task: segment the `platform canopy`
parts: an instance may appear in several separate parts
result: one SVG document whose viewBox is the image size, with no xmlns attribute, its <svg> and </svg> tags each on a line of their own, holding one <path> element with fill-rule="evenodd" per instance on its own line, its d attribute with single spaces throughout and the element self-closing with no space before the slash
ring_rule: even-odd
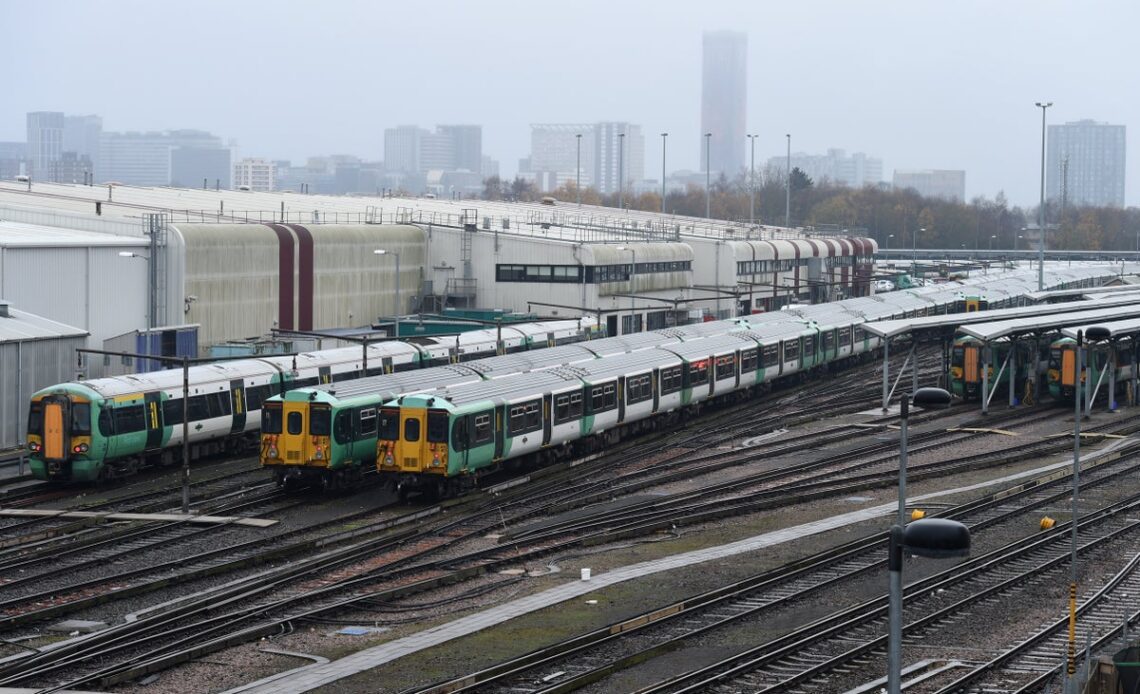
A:
<svg viewBox="0 0 1140 694">
<path fill-rule="evenodd" d="M 1126 295 L 1121 297 L 1099 298 L 1095 301 L 1074 301 L 1064 305 L 1048 304 L 964 313 L 959 313 L 903 319 L 899 319 L 871 322 L 864 325 L 869 333 L 885 338 L 891 338 L 906 334 L 917 334 L 921 337 L 942 334 L 951 335 L 959 328 L 967 325 L 1056 315 L 1059 311 L 1072 312 L 1082 312 L 1111 307 L 1126 307 L 1134 304 L 1140 310 L 1140 295 Z"/>
<path fill-rule="evenodd" d="M 1030 292 L 1025 296 L 1035 302 L 1060 300 L 1065 301 L 1081 298 L 1091 294 L 1107 295 L 1140 291 L 1140 285 L 1118 285 L 1093 288 L 1062 289 Z"/>
<path fill-rule="evenodd" d="M 1031 316 L 964 325 L 959 329 L 962 333 L 972 336 L 985 342 L 1028 333 L 1041 332 L 1072 326 L 1098 323 L 1106 320 L 1140 318 L 1140 301 L 1132 299 L 1130 304 L 1106 307 L 1104 302 L 1095 302 L 1095 310 L 1056 312 L 1050 315 Z"/>
<path fill-rule="evenodd" d="M 1061 330 L 1062 334 L 1075 339 L 1079 330 L 1087 335 L 1091 329 L 1098 329 L 1106 332 L 1110 339 L 1117 339 L 1123 337 L 1133 337 L 1140 333 L 1140 317 L 1127 319 L 1101 322 L 1070 326 Z"/>
</svg>

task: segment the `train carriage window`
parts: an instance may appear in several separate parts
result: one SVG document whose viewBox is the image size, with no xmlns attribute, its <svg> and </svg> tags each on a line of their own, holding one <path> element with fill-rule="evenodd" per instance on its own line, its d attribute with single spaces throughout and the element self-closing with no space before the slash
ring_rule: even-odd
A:
<svg viewBox="0 0 1140 694">
<path fill-rule="evenodd" d="M 310 407 L 310 435 L 315 436 L 329 436 L 331 429 L 331 410 L 326 406 L 314 406 Z"/>
<path fill-rule="evenodd" d="M 652 390 L 651 377 L 648 373 L 643 375 L 631 376 L 626 379 L 627 401 L 630 404 L 641 402 L 652 399 Z"/>
<path fill-rule="evenodd" d="M 395 408 L 381 408 L 378 426 L 378 438 L 385 440 L 394 441 L 399 439 L 399 410 Z"/>
<path fill-rule="evenodd" d="M 865 338 L 865 329 L 861 325 L 853 326 L 853 338 L 855 343 L 863 342 Z"/>
<path fill-rule="evenodd" d="M 534 401 L 526 405 L 526 426 L 529 431 L 536 431 L 542 428 L 542 412 L 541 401 Z"/>
<path fill-rule="evenodd" d="M 194 396 L 189 399 L 188 406 L 188 420 L 192 422 L 208 419 L 210 418 L 209 409 L 206 400 L 206 396 Z"/>
<path fill-rule="evenodd" d="M 831 351 L 835 349 L 835 331 L 829 330 L 823 333 L 823 351 Z"/>
<path fill-rule="evenodd" d="M 815 356 L 817 335 L 813 335 L 804 339 L 804 344 L 803 353 L 805 358 L 809 358 Z"/>
<path fill-rule="evenodd" d="M 89 403 L 77 403 L 72 403 L 71 414 L 71 434 L 76 435 L 90 435 L 91 431 L 91 407 Z"/>
<path fill-rule="evenodd" d="M 689 363 L 687 373 L 688 377 L 686 387 L 694 387 L 707 383 L 709 376 L 709 365 L 708 360 L 697 360 Z"/>
<path fill-rule="evenodd" d="M 300 435 L 303 431 L 303 418 L 301 412 L 297 411 L 292 411 L 287 414 L 286 419 L 286 425 L 287 433 L 291 435 Z"/>
<path fill-rule="evenodd" d="M 577 391 L 570 394 L 569 405 L 569 415 L 571 419 L 580 419 L 583 414 L 584 403 L 582 391 Z"/>
<path fill-rule="evenodd" d="M 735 377 L 735 355 L 724 355 L 716 358 L 716 380 L 720 380 Z"/>
<path fill-rule="evenodd" d="M 282 407 L 280 403 L 266 403 L 262 410 L 262 434 L 280 434 L 282 431 Z M 181 401 L 167 401 L 164 405 L 164 418 L 167 417 L 168 408 L 166 406 L 173 402 L 177 402 L 179 406 L 177 420 L 181 424 Z M 166 424 L 170 425 L 172 420 L 166 419 Z"/>
<path fill-rule="evenodd" d="M 474 443 L 477 444 L 488 442 L 492 439 L 491 412 L 474 415 Z"/>
<path fill-rule="evenodd" d="M 29 434 L 42 435 L 43 431 L 43 406 L 41 401 L 31 402 L 28 416 L 27 425 L 27 430 Z"/>
<path fill-rule="evenodd" d="M 840 347 L 850 347 L 851 345 L 852 329 L 849 327 L 845 327 L 838 330 L 838 342 Z"/>
<path fill-rule="evenodd" d="M 744 350 L 741 354 L 741 364 L 740 369 L 741 373 L 749 373 L 757 370 L 759 352 L 758 349 L 753 348 L 753 349 Z"/>
<path fill-rule="evenodd" d="M 774 343 L 772 344 L 764 345 L 761 354 L 761 368 L 767 368 L 777 366 L 779 362 L 779 343 Z"/>
<path fill-rule="evenodd" d="M 449 416 L 447 412 L 438 410 L 429 410 L 427 417 L 427 423 L 426 440 L 430 443 L 447 443 Z"/>
<path fill-rule="evenodd" d="M 113 407 L 112 414 L 116 434 L 124 434 L 142 431 L 146 428 L 144 409 L 142 405 Z"/>
<path fill-rule="evenodd" d="M 591 388 L 591 395 L 590 412 L 599 412 L 605 410 L 603 388 L 600 386 L 595 386 Z"/>
<path fill-rule="evenodd" d="M 333 437 L 336 443 L 341 444 L 347 443 L 353 439 L 352 432 L 352 421 L 350 412 L 346 411 L 337 412 L 333 425 Z"/>
<path fill-rule="evenodd" d="M 210 418 L 228 416 L 232 413 L 230 396 L 228 391 L 212 393 L 205 396 L 206 404 Z"/>
<path fill-rule="evenodd" d="M 522 403 L 512 406 L 509 411 L 509 435 L 516 436 L 541 429 L 541 401 L 531 401 L 533 402 Z"/>
<path fill-rule="evenodd" d="M 419 419 L 413 417 L 404 420 L 404 440 L 408 442 L 418 442 L 420 437 L 420 429 L 421 423 Z"/>
<path fill-rule="evenodd" d="M 252 386 L 245 389 L 244 393 L 246 409 L 248 411 L 260 410 L 263 399 L 263 390 L 264 386 Z"/>
<path fill-rule="evenodd" d="M 800 341 L 796 339 L 784 341 L 784 361 L 787 362 L 798 361 L 800 357 Z"/>
<path fill-rule="evenodd" d="M 683 385 L 683 373 L 681 365 L 661 370 L 661 394 L 668 394 L 676 392 L 682 389 Z"/>
<path fill-rule="evenodd" d="M 606 410 L 612 409 L 616 407 L 616 383 L 605 384 L 603 388 L 604 400 L 604 406 Z"/>
<path fill-rule="evenodd" d="M 361 437 L 370 437 L 376 433 L 377 429 L 377 414 L 376 409 L 372 407 L 360 409 L 358 413 L 358 431 Z"/>
</svg>

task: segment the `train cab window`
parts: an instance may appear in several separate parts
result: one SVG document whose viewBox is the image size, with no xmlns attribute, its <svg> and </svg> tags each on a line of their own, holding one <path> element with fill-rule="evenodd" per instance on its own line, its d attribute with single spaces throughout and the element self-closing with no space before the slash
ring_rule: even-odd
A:
<svg viewBox="0 0 1140 694">
<path fill-rule="evenodd" d="M 333 436 L 335 441 L 339 444 L 347 443 L 353 439 L 352 432 L 352 422 L 350 413 L 347 411 L 341 411 L 336 415 L 333 425 Z"/>
<path fill-rule="evenodd" d="M 71 434 L 76 435 L 91 435 L 91 407 L 89 403 L 73 403 L 71 409 Z"/>
<path fill-rule="evenodd" d="M 716 358 L 716 380 L 721 380 L 735 377 L 735 355 L 725 355 Z"/>
<path fill-rule="evenodd" d="M 143 431 L 146 427 L 143 405 L 134 405 L 132 406 L 121 406 L 113 409 L 113 413 L 114 429 L 117 434 L 125 434 L 134 432 Z"/>
<path fill-rule="evenodd" d="M 427 417 L 427 423 L 426 440 L 430 443 L 447 443 L 449 415 L 446 411 L 434 410 L 429 410 Z"/>
<path fill-rule="evenodd" d="M 809 358 L 815 356 L 817 336 L 813 335 L 804 339 L 803 343 L 804 343 L 803 353 L 805 358 Z"/>
<path fill-rule="evenodd" d="M 37 401 L 31 403 L 27 421 L 27 430 L 29 434 L 42 435 L 43 431 L 43 407 L 42 402 Z"/>
<path fill-rule="evenodd" d="M 375 434 L 377 430 L 377 412 L 375 408 L 362 408 L 358 413 L 358 432 L 363 437 L 369 437 Z"/>
<path fill-rule="evenodd" d="M 1052 349 L 1050 352 L 1050 356 L 1048 366 L 1049 369 L 1059 370 L 1061 368 L 1062 360 L 1062 349 Z"/>
<path fill-rule="evenodd" d="M 409 418 L 404 420 L 404 440 L 408 442 L 415 442 L 419 441 L 420 435 L 420 420 L 417 418 Z"/>
<path fill-rule="evenodd" d="M 741 373 L 749 373 L 754 371 L 757 369 L 759 352 L 758 349 L 749 349 L 741 352 L 741 362 L 740 369 Z"/>
<path fill-rule="evenodd" d="M 298 411 L 293 411 L 288 413 L 286 420 L 286 425 L 287 433 L 291 435 L 300 435 L 303 431 L 303 420 L 302 413 Z"/>
<path fill-rule="evenodd" d="M 853 326 L 853 338 L 855 343 L 863 342 L 865 338 L 865 329 L 861 325 Z"/>
<path fill-rule="evenodd" d="M 831 330 L 822 333 L 822 349 L 826 352 L 831 351 L 835 349 L 835 331 Z"/>
<path fill-rule="evenodd" d="M 478 444 L 487 442 L 491 440 L 492 436 L 491 417 L 491 413 L 482 413 L 474 416 L 474 443 Z"/>
<path fill-rule="evenodd" d="M 964 357 L 965 349 L 962 347 L 953 347 L 951 355 L 951 366 L 960 367 L 964 366 Z"/>
<path fill-rule="evenodd" d="M 850 327 L 846 327 L 838 330 L 837 335 L 838 343 L 840 347 L 850 347 L 851 343 L 852 331 Z"/>
<path fill-rule="evenodd" d="M 267 403 L 261 408 L 262 416 L 262 434 L 280 434 L 282 431 L 282 407 L 280 403 Z M 167 426 L 171 423 L 169 419 L 166 420 Z M 169 402 L 177 402 L 181 405 L 181 401 L 166 401 Z M 179 413 L 178 420 L 181 423 L 181 416 Z M 164 408 L 164 417 L 166 413 L 166 408 Z"/>
<path fill-rule="evenodd" d="M 378 427 L 378 438 L 386 440 L 397 440 L 399 437 L 399 410 L 394 408 L 383 408 L 380 412 Z"/>
<path fill-rule="evenodd" d="M 329 436 L 331 431 L 331 410 L 326 406 L 311 406 L 310 411 L 310 435 L 315 436 Z"/>
<path fill-rule="evenodd" d="M 113 421 L 111 416 L 111 412 L 109 408 L 103 408 L 100 412 L 97 423 L 100 434 L 104 436 L 110 436 L 114 434 L 114 430 Z"/>
</svg>

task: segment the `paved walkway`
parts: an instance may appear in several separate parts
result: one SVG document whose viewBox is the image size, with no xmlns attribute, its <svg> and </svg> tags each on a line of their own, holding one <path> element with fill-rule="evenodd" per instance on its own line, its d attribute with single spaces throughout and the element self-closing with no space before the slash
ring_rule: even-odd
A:
<svg viewBox="0 0 1140 694">
<path fill-rule="evenodd" d="M 379 666 L 411 653 L 447 642 L 567 600 L 573 599 L 607 586 L 648 575 L 754 551 L 800 538 L 860 522 L 891 515 L 897 511 L 897 501 L 851 512 L 723 545 L 636 564 L 593 576 L 589 581 L 574 580 L 563 585 L 476 613 L 330 662 L 301 667 L 230 690 L 223 694 L 284 694 L 305 692 Z M 972 485 L 909 498 L 908 505 L 944 496 L 975 490 L 993 485 L 1038 477 L 1045 473 L 1072 466 L 1072 459 Z M 1098 457 L 1106 455 L 1124 442 L 1118 441 L 1082 455 L 1082 468 Z"/>
</svg>

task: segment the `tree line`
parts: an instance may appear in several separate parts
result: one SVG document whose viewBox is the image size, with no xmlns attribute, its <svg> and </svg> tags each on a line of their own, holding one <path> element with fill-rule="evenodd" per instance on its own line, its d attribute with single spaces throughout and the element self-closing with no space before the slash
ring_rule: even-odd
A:
<svg viewBox="0 0 1140 694">
<path fill-rule="evenodd" d="M 874 238 L 882 248 L 944 248 L 1033 250 L 1026 228 L 1037 225 L 1037 206 L 1025 208 L 1010 205 L 1003 191 L 991 199 L 982 195 L 967 202 L 922 196 L 913 189 L 898 190 L 875 186 L 853 188 L 826 180 L 814 181 L 796 167 L 791 177 L 790 220 L 793 226 L 838 228 Z M 1140 209 L 1067 205 L 1046 201 L 1048 248 L 1060 250 L 1140 250 Z M 731 179 L 722 174 L 709 185 L 708 204 L 711 218 L 746 222 L 752 217 L 759 225 L 784 226 L 787 189 L 782 171 L 768 168 L 756 174 L 754 209 L 747 171 Z M 483 199 L 533 201 L 549 196 L 563 203 L 576 203 L 579 193 L 572 180 L 550 192 L 540 192 L 531 182 L 520 177 L 508 182 L 496 176 L 484 180 Z M 706 191 L 703 185 L 690 184 L 683 190 L 668 191 L 664 202 L 667 213 L 703 218 L 706 208 Z M 625 192 L 622 202 L 628 210 L 661 211 L 660 192 Z M 619 194 L 603 194 L 590 186 L 581 190 L 581 203 L 618 208 Z"/>
</svg>

